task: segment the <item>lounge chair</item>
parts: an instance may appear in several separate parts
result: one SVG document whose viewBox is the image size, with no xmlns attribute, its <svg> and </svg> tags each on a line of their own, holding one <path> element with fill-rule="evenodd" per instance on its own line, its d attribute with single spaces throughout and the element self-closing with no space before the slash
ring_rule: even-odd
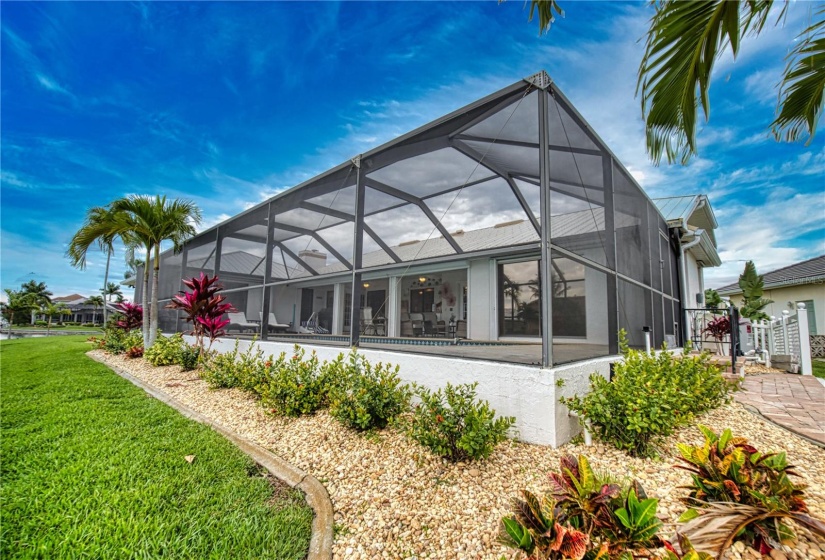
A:
<svg viewBox="0 0 825 560">
<path fill-rule="evenodd" d="M 241 312 L 236 313 L 228 313 L 227 316 L 230 322 L 226 329 L 228 333 L 231 330 L 237 330 L 241 332 L 248 331 L 250 330 L 256 332 L 260 329 L 260 325 L 252 322 L 247 319 L 245 313 Z"/>
<path fill-rule="evenodd" d="M 269 313 L 268 322 L 268 331 L 277 333 L 280 332 L 286 332 L 290 325 L 286 324 L 279 323 L 274 313 Z M 263 313 L 259 312 L 262 322 L 263 320 Z"/>
</svg>

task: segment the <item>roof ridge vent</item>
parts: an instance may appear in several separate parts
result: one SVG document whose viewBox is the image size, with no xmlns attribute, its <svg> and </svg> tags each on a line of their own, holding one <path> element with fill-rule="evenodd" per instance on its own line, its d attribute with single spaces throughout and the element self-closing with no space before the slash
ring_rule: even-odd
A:
<svg viewBox="0 0 825 560">
<path fill-rule="evenodd" d="M 524 222 L 526 220 L 522 219 L 517 219 L 519 220 L 516 220 L 505 222 L 500 223 L 495 225 L 494 228 L 501 228 L 520 224 Z"/>
<path fill-rule="evenodd" d="M 399 247 L 411 245 L 415 244 L 420 242 L 420 240 L 410 240 L 412 241 L 407 241 L 399 243 Z"/>
</svg>

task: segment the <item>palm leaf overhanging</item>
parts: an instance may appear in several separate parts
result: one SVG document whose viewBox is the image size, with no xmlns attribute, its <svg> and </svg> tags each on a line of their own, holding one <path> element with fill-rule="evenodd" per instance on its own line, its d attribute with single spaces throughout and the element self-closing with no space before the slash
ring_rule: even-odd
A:
<svg viewBox="0 0 825 560">
<path fill-rule="evenodd" d="M 788 56 L 789 61 L 786 67 L 783 80 L 780 86 L 778 116 L 772 124 L 772 132 L 777 140 L 796 141 L 808 135 L 808 145 L 815 134 L 818 122 L 825 106 L 825 97 L 822 93 L 825 89 L 825 6 L 816 11 L 819 21 L 812 23 L 799 37 L 799 44 Z"/>
<path fill-rule="evenodd" d="M 749 33 L 758 34 L 763 28 L 773 4 L 773 0 L 715 0 L 695 2 L 681 2 L 669 0 L 657 3 L 648 34 L 645 53 L 640 65 L 637 87 L 646 124 L 647 149 L 651 158 L 657 163 L 665 156 L 670 164 L 678 160 L 685 164 L 696 152 L 696 125 L 698 108 L 700 104 L 706 120 L 710 114 L 709 88 L 714 65 L 725 48 L 729 45 L 735 57 L 738 53 L 742 36 Z"/>
</svg>

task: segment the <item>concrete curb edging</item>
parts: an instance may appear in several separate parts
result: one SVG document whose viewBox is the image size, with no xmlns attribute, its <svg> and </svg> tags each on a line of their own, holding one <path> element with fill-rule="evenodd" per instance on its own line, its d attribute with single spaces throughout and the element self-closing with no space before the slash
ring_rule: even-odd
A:
<svg viewBox="0 0 825 560">
<path fill-rule="evenodd" d="M 154 387 L 135 377 L 129 373 L 94 356 L 87 356 L 109 368 L 117 374 L 142 389 L 152 397 L 175 409 L 184 416 L 210 427 L 232 442 L 238 448 L 280 480 L 292 488 L 296 488 L 304 492 L 308 504 L 313 510 L 312 534 L 309 547 L 308 560 L 331 560 L 333 540 L 333 506 L 326 489 L 317 479 L 285 461 L 264 448 L 242 437 L 220 424 L 193 410 Z"/>
</svg>

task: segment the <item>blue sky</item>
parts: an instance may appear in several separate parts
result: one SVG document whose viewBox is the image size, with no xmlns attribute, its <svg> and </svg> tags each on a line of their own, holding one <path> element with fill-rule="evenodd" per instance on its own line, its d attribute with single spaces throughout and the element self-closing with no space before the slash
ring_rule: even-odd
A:
<svg viewBox="0 0 825 560">
<path fill-rule="evenodd" d="M 161 194 L 192 199 L 203 209 L 205 228 L 345 160 L 544 68 L 652 197 L 708 193 L 720 225 L 717 235 L 725 266 L 705 273 L 709 286 L 734 280 L 748 258 L 763 272 L 825 252 L 825 131 L 809 144 L 777 144 L 768 136 L 783 59 L 811 14 L 806 3 L 793 3 L 784 25 L 744 42 L 739 59 L 720 60 L 711 92 L 712 119 L 699 134 L 700 155 L 687 166 L 652 166 L 645 155 L 643 129 L 634 81 L 651 8 L 648 3 L 562 1 L 567 14 L 542 38 L 521 1 L 481 2 L 92 3 L 88 2 L 2 3 L 2 139 L 0 288 L 15 288 L 31 278 L 45 281 L 55 294 L 93 294 L 102 284 L 105 257 L 91 253 L 87 271 L 72 269 L 63 253 L 88 209 L 127 194 Z M 125 267 L 121 248 L 113 258 L 112 279 L 122 280 Z"/>
</svg>

